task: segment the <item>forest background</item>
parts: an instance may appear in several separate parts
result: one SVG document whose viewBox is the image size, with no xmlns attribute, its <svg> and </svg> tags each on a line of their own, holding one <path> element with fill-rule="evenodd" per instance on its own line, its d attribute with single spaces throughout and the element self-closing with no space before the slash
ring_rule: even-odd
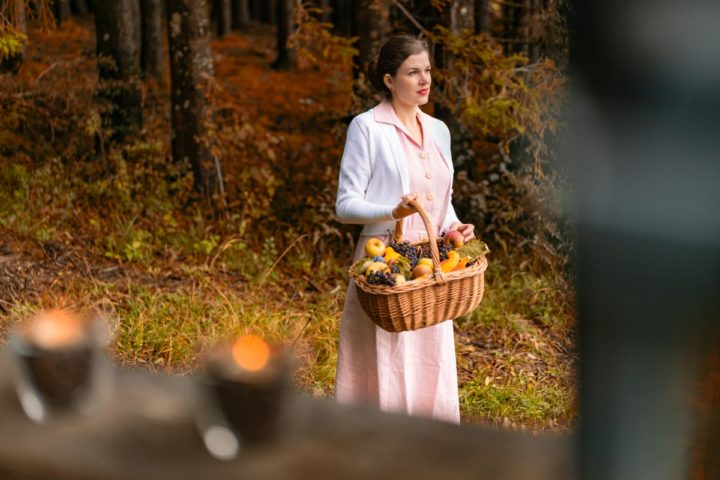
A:
<svg viewBox="0 0 720 480">
<path fill-rule="evenodd" d="M 349 119 L 380 101 L 364 80 L 363 69 L 384 38 L 396 30 L 428 37 L 432 48 L 434 91 L 427 111 L 446 121 L 452 131 L 456 210 L 491 248 L 485 298 L 476 312 L 455 321 L 462 421 L 536 430 L 566 430 L 575 421 L 575 346 L 570 234 L 559 205 L 567 184 L 553 160 L 553 140 L 559 132 L 568 52 L 568 11 L 562 0 L 524 0 L 200 1 L 119 0 L 115 2 L 1 0 L 0 5 L 0 157 L 0 336 L 39 308 L 60 307 L 95 310 L 114 320 L 113 357 L 117 363 L 184 374 L 195 371 L 202 353 L 218 342 L 251 332 L 292 347 L 296 357 L 295 385 L 316 396 L 332 396 L 339 324 L 357 227 L 338 224 L 333 214 L 339 164 Z"/>
</svg>

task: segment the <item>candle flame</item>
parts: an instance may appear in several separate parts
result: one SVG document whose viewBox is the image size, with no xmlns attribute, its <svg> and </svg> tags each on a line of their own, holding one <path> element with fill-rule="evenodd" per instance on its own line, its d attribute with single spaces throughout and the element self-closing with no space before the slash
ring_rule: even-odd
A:
<svg viewBox="0 0 720 480">
<path fill-rule="evenodd" d="M 40 347 L 45 348 L 54 348 L 81 343 L 84 339 L 86 334 L 83 323 L 79 318 L 70 312 L 63 310 L 50 310 L 37 313 L 31 320 L 27 328 L 27 338 Z"/>
<path fill-rule="evenodd" d="M 237 364 L 245 370 L 254 371 L 262 370 L 268 362 L 270 357 L 270 347 L 261 337 L 253 335 L 249 335 L 238 338 L 233 345 L 232 350 L 233 358 Z"/>
</svg>

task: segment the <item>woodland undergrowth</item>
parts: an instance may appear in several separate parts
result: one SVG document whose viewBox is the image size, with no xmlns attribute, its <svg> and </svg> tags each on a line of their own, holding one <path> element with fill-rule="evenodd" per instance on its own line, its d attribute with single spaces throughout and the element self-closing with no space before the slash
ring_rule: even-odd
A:
<svg viewBox="0 0 720 480">
<path fill-rule="evenodd" d="M 143 92 L 144 128 L 123 144 L 110 143 L 93 100 L 97 80 L 92 22 L 71 19 L 59 31 L 30 27 L 27 58 L 17 75 L 0 76 L 0 314 L 0 334 L 38 308 L 56 306 L 100 310 L 113 320 L 113 357 L 118 363 L 183 373 L 194 372 L 200 354 L 215 343 L 245 333 L 256 333 L 294 348 L 297 387 L 315 395 L 332 395 L 338 330 L 356 227 L 340 225 L 334 218 L 334 199 L 347 119 L 354 112 L 349 64 L 352 46 L 320 28 L 321 36 L 295 38 L 309 49 L 296 72 L 278 72 L 268 68 L 274 56 L 272 31 L 260 25 L 213 42 L 216 81 L 213 147 L 223 163 L 225 197 L 215 205 L 194 196 L 188 170 L 170 160 L 167 86 L 146 82 Z M 574 418 L 574 311 L 567 264 L 571 249 L 559 217 L 546 212 L 556 182 L 536 149 L 546 124 L 536 115 L 537 126 L 511 125 L 501 132 L 466 129 L 469 141 L 463 145 L 466 165 L 456 184 L 457 200 L 491 248 L 486 295 L 479 310 L 457 322 L 458 367 L 463 418 L 471 423 L 486 423 L 542 430 L 571 428 Z M 522 122 L 522 107 L 513 103 L 509 109 L 486 113 L 491 105 L 467 112 L 468 123 L 479 127 L 478 118 L 510 116 Z M 511 158 L 513 141 L 522 139 L 532 161 Z M 512 101 L 532 99 L 532 83 L 522 83 Z M 521 69 L 522 59 L 515 59 L 512 69 Z M 502 100 L 509 87 L 495 95 Z M 482 88 L 473 95 L 488 95 Z"/>
</svg>

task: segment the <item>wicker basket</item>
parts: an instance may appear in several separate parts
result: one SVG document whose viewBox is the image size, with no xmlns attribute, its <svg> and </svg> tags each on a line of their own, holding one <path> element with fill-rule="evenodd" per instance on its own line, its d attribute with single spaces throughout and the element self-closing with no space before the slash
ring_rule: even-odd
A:
<svg viewBox="0 0 720 480">
<path fill-rule="evenodd" d="M 475 264 L 467 268 L 451 272 L 442 273 L 434 229 L 425 209 L 418 202 L 410 202 L 422 219 L 428 234 L 428 239 L 411 243 L 422 246 L 429 244 L 435 270 L 431 277 L 411 281 L 395 286 L 368 284 L 365 277 L 354 273 L 358 262 L 354 263 L 348 272 L 355 283 L 359 301 L 367 315 L 380 327 L 391 332 L 410 331 L 434 325 L 463 315 L 477 308 L 482 299 L 484 288 L 484 273 L 487 267 L 487 260 L 483 254 Z M 393 239 L 397 242 L 402 241 L 402 219 L 396 223 Z"/>
</svg>

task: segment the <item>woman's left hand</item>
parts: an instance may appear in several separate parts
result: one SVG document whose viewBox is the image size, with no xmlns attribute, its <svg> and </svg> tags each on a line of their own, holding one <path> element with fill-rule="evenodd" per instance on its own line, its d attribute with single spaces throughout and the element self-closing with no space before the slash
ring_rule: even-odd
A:
<svg viewBox="0 0 720 480">
<path fill-rule="evenodd" d="M 471 240 L 475 238 L 474 229 L 474 225 L 470 224 L 454 223 L 450 228 L 450 230 L 456 230 L 462 234 L 465 242 L 469 242 Z"/>
</svg>

